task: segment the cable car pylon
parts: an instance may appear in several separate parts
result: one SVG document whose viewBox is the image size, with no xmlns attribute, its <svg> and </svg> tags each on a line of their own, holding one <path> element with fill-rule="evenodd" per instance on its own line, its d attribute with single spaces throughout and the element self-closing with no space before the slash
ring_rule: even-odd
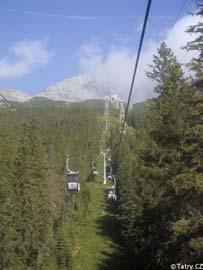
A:
<svg viewBox="0 0 203 270">
<path fill-rule="evenodd" d="M 101 153 L 103 156 L 103 185 L 106 185 L 107 183 L 106 168 L 106 152 L 105 154 L 102 150 Z"/>
<path fill-rule="evenodd" d="M 108 124 L 109 110 L 109 98 L 107 95 L 105 98 L 105 109 L 104 113 L 105 119 L 105 130 L 107 133 L 108 129 Z"/>
</svg>

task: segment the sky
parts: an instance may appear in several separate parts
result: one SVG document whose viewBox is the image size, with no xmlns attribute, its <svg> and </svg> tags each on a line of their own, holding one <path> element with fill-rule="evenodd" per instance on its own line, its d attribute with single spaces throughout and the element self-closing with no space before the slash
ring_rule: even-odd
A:
<svg viewBox="0 0 203 270">
<path fill-rule="evenodd" d="M 140 36 L 144 13 L 146 8 L 147 0 L 64 0 L 0 0 L 0 30 L 1 34 L 0 51 L 0 87 L 18 89 L 32 95 L 39 93 L 48 87 L 66 78 L 79 75 L 83 73 L 92 73 L 100 84 L 108 85 L 111 89 L 119 92 L 124 97 L 127 92 Z M 184 62 L 192 57 L 179 50 L 189 38 L 184 32 L 185 27 L 193 22 L 194 18 L 187 14 L 194 9 L 194 1 L 188 0 L 180 14 L 178 14 L 184 2 L 183 0 L 153 0 L 151 9 L 138 76 L 137 88 L 145 88 L 148 93 L 139 90 L 135 95 L 139 101 L 151 96 L 145 76 L 145 69 L 152 59 L 152 55 L 162 40 L 166 41 L 177 54 L 180 61 Z"/>
</svg>

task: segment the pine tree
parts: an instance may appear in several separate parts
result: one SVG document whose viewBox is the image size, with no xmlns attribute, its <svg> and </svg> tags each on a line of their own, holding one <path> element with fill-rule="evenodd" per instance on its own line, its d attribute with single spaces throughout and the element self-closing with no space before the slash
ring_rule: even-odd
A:
<svg viewBox="0 0 203 270">
<path fill-rule="evenodd" d="M 197 150 L 196 153 L 196 157 L 200 156 L 203 150 L 202 136 L 203 130 L 202 120 L 203 120 L 202 114 L 203 108 L 203 25 L 202 21 L 203 15 L 203 3 L 197 3 L 198 11 L 192 16 L 196 16 L 199 18 L 199 22 L 195 25 L 190 26 L 187 30 L 187 32 L 195 37 L 193 41 L 187 43 L 185 47 L 186 51 L 197 51 L 197 57 L 192 59 L 191 63 L 187 64 L 194 73 L 194 78 L 192 82 L 191 89 L 192 87 L 196 98 L 191 100 L 190 95 L 187 100 L 188 106 L 192 107 L 192 114 L 188 118 L 188 132 L 187 139 L 185 139 L 185 143 L 189 145 L 191 142 L 194 147 L 195 145 Z M 202 173 L 202 167 L 199 161 L 198 171 Z M 191 155 L 192 147 L 190 146 L 189 150 Z M 203 182 L 202 187 L 203 189 Z"/>
<path fill-rule="evenodd" d="M 171 51 L 163 42 L 156 57 L 155 55 L 152 68 L 152 72 L 148 72 L 147 75 L 158 83 L 154 90 L 160 95 L 154 100 L 152 107 L 151 115 L 154 125 L 154 130 L 151 131 L 152 138 L 156 143 L 158 147 L 158 160 L 154 170 L 164 168 L 164 173 L 161 177 L 160 184 L 165 185 L 165 191 L 162 198 L 153 211 L 160 213 L 157 216 L 159 223 L 155 224 L 153 231 L 154 236 L 159 233 L 159 236 L 155 242 L 158 242 L 156 255 L 158 264 L 163 267 L 175 261 L 190 262 L 194 261 L 194 254 L 191 250 L 191 241 L 195 241 L 193 237 L 200 238 L 198 233 L 201 223 L 197 218 L 201 204 L 200 189 L 200 176 L 198 172 L 200 159 L 198 154 L 196 142 L 199 140 L 199 136 L 190 130 L 195 128 L 191 126 L 188 120 L 196 110 L 195 106 L 187 106 L 190 104 L 195 104 L 196 96 L 194 90 L 189 86 L 184 78 L 180 66 Z M 192 219 L 196 225 L 192 225 Z M 178 251 L 174 248 L 178 245 Z"/>
<path fill-rule="evenodd" d="M 197 16 L 199 18 L 199 22 L 197 24 L 190 26 L 187 30 L 188 33 L 193 35 L 196 38 L 192 41 L 187 43 L 186 47 L 184 48 L 188 51 L 195 51 L 198 53 L 197 57 L 194 57 L 190 63 L 188 65 L 193 72 L 194 70 L 195 75 L 195 79 L 198 81 L 202 81 L 201 82 L 202 85 L 203 75 L 203 24 L 202 20 L 203 14 L 203 3 L 202 1 L 198 3 L 197 4 L 198 8 L 199 8 L 198 12 L 194 13 L 193 16 Z"/>
</svg>

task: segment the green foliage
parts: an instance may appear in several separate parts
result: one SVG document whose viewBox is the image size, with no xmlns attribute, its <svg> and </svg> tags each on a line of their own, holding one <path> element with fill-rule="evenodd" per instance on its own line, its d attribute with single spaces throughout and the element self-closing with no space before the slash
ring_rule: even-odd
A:
<svg viewBox="0 0 203 270">
<path fill-rule="evenodd" d="M 31 104 L 15 104 L 26 117 L 26 123 L 15 111 L 11 111 L 9 107 L 1 109 L 0 122 L 1 126 L 0 131 L 0 198 L 1 202 L 0 217 L 0 266 L 1 270 L 21 269 L 72 269 L 72 251 L 75 245 L 70 228 L 85 219 L 88 212 L 90 197 L 89 191 L 85 184 L 91 172 L 91 164 L 96 158 L 99 152 L 100 131 L 98 119 L 102 111 L 100 102 L 68 104 L 42 100 L 36 100 Z M 80 171 L 82 192 L 74 195 L 74 202 L 71 198 L 72 196 L 65 188 L 66 184 L 65 171 L 65 154 L 72 155 L 70 169 Z"/>
<path fill-rule="evenodd" d="M 163 42 L 158 50 L 158 54 L 154 56 L 153 64 L 147 75 L 156 82 L 154 91 L 159 95 L 150 102 L 143 123 L 139 119 L 139 114 L 134 105 L 127 123 L 135 128 L 134 138 L 127 127 L 120 155 L 122 159 L 116 164 L 118 177 L 118 207 L 121 225 L 121 233 L 126 249 L 135 259 L 135 267 L 147 269 L 167 269 L 173 262 L 191 263 L 200 262 L 201 254 L 200 248 L 201 244 L 201 236 L 200 229 L 202 225 L 202 217 L 201 213 L 202 203 L 202 169 L 200 160 L 201 132 L 202 127 L 199 123 L 199 106 L 197 89 L 189 84 L 184 77 L 180 66 L 172 52 Z M 113 143 L 117 141 L 116 136 Z"/>
<path fill-rule="evenodd" d="M 127 117 L 127 121 L 129 124 L 137 129 L 139 129 L 143 127 L 147 127 L 149 123 L 148 124 L 148 120 L 145 116 L 147 111 L 148 111 L 150 104 L 151 103 L 147 101 L 145 102 L 144 102 L 133 104 L 133 106 L 131 110 L 129 112 Z"/>
<path fill-rule="evenodd" d="M 203 25 L 202 21 L 203 13 L 203 8 L 202 4 L 197 4 L 198 6 L 198 11 L 192 16 L 196 16 L 199 18 L 199 22 L 196 24 L 189 27 L 188 26 L 187 32 L 195 37 L 194 38 L 192 41 L 188 42 L 185 48 L 188 51 L 194 51 L 198 53 L 198 56 L 194 57 L 190 63 L 187 65 L 189 66 L 191 70 L 195 72 L 195 76 L 197 80 L 202 80 L 203 78 L 203 50 L 202 46 L 203 36 Z"/>
</svg>

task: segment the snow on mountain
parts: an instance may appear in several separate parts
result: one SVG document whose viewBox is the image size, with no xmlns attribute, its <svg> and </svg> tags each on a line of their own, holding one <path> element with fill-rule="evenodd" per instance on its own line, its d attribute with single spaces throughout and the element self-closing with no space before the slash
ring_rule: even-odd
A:
<svg viewBox="0 0 203 270">
<path fill-rule="evenodd" d="M 0 95 L 1 95 L 2 95 L 10 101 L 23 102 L 24 102 L 30 99 L 32 97 L 27 94 L 21 91 L 13 89 L 0 88 Z M 0 102 L 2 99 L 2 97 L 0 96 Z"/>
<path fill-rule="evenodd" d="M 84 75 L 76 76 L 77 77 L 68 78 L 52 86 L 51 86 L 46 90 L 38 95 L 39 96 L 45 97 L 53 100 L 70 101 L 68 102 L 80 101 L 90 99 L 99 98 L 99 92 L 101 92 L 96 82 L 91 75 L 85 74 Z"/>
</svg>

